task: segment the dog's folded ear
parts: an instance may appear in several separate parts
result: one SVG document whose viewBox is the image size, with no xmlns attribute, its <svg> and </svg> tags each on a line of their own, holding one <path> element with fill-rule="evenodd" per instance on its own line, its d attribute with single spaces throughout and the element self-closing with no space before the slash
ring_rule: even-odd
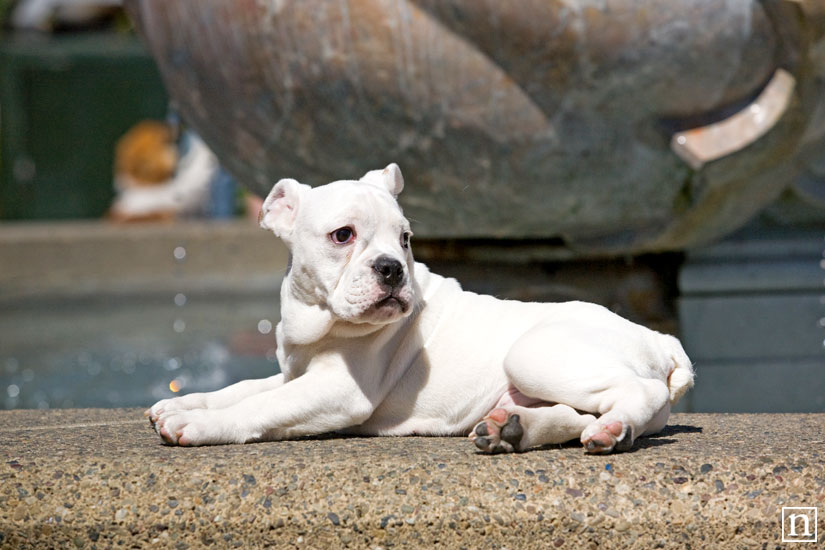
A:
<svg viewBox="0 0 825 550">
<path fill-rule="evenodd" d="M 296 219 L 301 197 L 304 192 L 311 188 L 293 179 L 281 179 L 272 189 L 264 202 L 259 215 L 259 223 L 262 228 L 270 230 L 277 236 L 283 238 L 288 237 L 292 230 Z"/>
<path fill-rule="evenodd" d="M 404 188 L 404 180 L 399 167 L 396 163 L 391 163 L 382 170 L 374 170 L 369 172 L 362 177 L 360 181 L 373 184 L 387 189 L 396 198 Z"/>
</svg>

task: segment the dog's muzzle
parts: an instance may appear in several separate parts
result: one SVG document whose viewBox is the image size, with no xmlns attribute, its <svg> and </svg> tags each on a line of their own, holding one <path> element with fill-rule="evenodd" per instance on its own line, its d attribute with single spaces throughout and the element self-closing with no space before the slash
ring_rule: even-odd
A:
<svg viewBox="0 0 825 550">
<path fill-rule="evenodd" d="M 387 255 L 381 255 L 373 263 L 373 270 L 378 274 L 380 282 L 392 288 L 398 287 L 404 281 L 404 268 L 401 262 Z"/>
<path fill-rule="evenodd" d="M 404 266 L 400 261 L 388 255 L 381 255 L 373 263 L 372 268 L 376 274 L 378 283 L 383 287 L 385 294 L 372 305 L 376 310 L 408 312 L 411 304 L 411 298 L 409 294 L 409 290 L 406 286 L 407 279 Z"/>
</svg>

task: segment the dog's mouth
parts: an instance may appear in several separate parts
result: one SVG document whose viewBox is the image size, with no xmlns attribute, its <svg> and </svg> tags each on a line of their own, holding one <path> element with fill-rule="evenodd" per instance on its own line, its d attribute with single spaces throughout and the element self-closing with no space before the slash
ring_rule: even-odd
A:
<svg viewBox="0 0 825 550">
<path fill-rule="evenodd" d="M 396 309 L 404 313 L 409 309 L 409 302 L 394 294 L 390 293 L 385 297 L 381 299 L 374 304 L 374 308 L 377 310 L 392 309 Z"/>
</svg>

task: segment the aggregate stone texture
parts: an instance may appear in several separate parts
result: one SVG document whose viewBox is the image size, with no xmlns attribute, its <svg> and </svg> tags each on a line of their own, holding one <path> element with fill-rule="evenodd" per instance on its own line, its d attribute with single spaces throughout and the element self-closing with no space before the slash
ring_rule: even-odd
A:
<svg viewBox="0 0 825 550">
<path fill-rule="evenodd" d="M 783 548 L 780 519 L 782 506 L 818 507 L 821 525 L 825 510 L 825 414 L 755 415 L 675 414 L 663 433 L 639 440 L 630 453 L 589 457 L 578 445 L 554 446 L 519 454 L 483 456 L 463 437 L 360 438 L 331 436 L 290 441 L 214 447 L 186 448 L 163 446 L 138 409 L 41 410 L 0 411 L 0 548 L 436 548 L 771 548 Z"/>
</svg>

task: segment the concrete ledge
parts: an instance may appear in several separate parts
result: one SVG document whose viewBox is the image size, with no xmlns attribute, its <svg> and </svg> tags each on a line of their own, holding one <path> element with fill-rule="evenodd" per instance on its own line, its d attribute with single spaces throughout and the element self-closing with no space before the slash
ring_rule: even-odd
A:
<svg viewBox="0 0 825 550">
<path fill-rule="evenodd" d="M 67 296 L 130 292 L 177 292 L 182 288 L 211 291 L 243 288 L 252 291 L 276 289 L 287 264 L 288 253 L 284 245 L 270 233 L 245 220 L 221 222 L 183 221 L 172 224 L 155 223 L 118 225 L 95 221 L 45 222 L 0 222 L 0 300 L 33 297 Z"/>
<path fill-rule="evenodd" d="M 663 434 L 642 440 L 631 453 L 604 457 L 585 456 L 578 446 L 545 449 L 516 455 L 480 456 L 464 438 L 329 438 L 205 448 L 174 448 L 161 445 L 138 409 L 97 410 L 2 411 L 0 434 L 0 546 L 11 548 L 54 547 L 68 548 L 213 547 L 377 548 L 402 547 L 491 548 L 782 548 L 781 507 L 819 507 L 819 543 L 825 540 L 822 518 L 825 512 L 825 414 L 791 415 L 738 415 L 676 414 Z"/>
</svg>

